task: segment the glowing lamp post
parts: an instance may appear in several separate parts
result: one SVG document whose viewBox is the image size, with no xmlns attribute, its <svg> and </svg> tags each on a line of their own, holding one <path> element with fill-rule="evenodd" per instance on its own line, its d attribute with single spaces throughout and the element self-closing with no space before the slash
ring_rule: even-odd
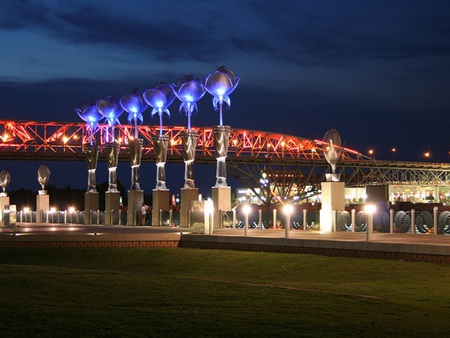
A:
<svg viewBox="0 0 450 338">
<path fill-rule="evenodd" d="M 131 186 L 130 190 L 135 190 L 140 191 L 140 171 L 141 159 L 143 140 L 138 138 L 138 134 L 137 121 L 143 122 L 143 113 L 147 107 L 147 106 L 142 95 L 138 90 L 134 90 L 120 99 L 120 105 L 128 114 L 128 122 L 134 124 L 134 139 L 128 143 L 130 153 L 131 175 Z"/>
<path fill-rule="evenodd" d="M 244 235 L 247 236 L 248 232 L 249 223 L 248 218 L 251 211 L 251 208 L 249 204 L 245 204 L 242 209 L 243 212 L 245 217 L 244 230 Z"/>
<path fill-rule="evenodd" d="M 108 189 L 105 195 L 105 225 L 111 225 L 113 219 L 111 216 L 114 211 L 120 210 L 120 194 L 117 188 L 117 170 L 119 151 L 119 145 L 115 142 L 114 125 L 119 122 L 118 119 L 123 112 L 123 110 L 118 99 L 113 96 L 108 96 L 107 98 L 97 100 L 97 107 L 99 111 L 106 119 L 108 123 L 108 127 L 106 131 L 106 142 L 105 149 L 107 154 L 108 172 Z"/>
<path fill-rule="evenodd" d="M 190 77 L 185 77 L 179 80 L 177 84 L 172 84 L 173 91 L 176 96 L 181 102 L 179 109 L 180 113 L 188 117 L 187 131 L 182 134 L 183 146 L 183 158 L 185 165 L 184 188 L 190 189 L 195 188 L 193 164 L 195 159 L 195 151 L 197 143 L 198 132 L 191 130 L 191 116 L 196 114 L 198 110 L 197 103 L 204 95 L 206 91 L 203 85 L 198 81 L 189 76 Z"/>
<path fill-rule="evenodd" d="M 366 237 L 366 241 L 370 241 L 370 235 L 373 231 L 373 216 L 376 211 L 376 206 L 371 204 L 369 204 L 365 206 L 365 212 L 367 216 L 367 222 Z"/>
<path fill-rule="evenodd" d="M 97 108 L 100 113 L 106 118 L 109 127 L 106 131 L 106 143 L 105 148 L 107 153 L 108 167 L 109 176 L 108 177 L 108 192 L 117 192 L 117 172 L 116 174 L 118 159 L 119 151 L 119 147 L 114 138 L 114 126 L 117 122 L 120 124 L 118 119 L 123 112 L 123 110 L 119 102 L 115 96 L 109 96 L 104 99 L 99 99 L 97 102 Z"/>
<path fill-rule="evenodd" d="M 240 81 L 240 77 L 235 77 L 233 72 L 222 65 L 214 72 L 208 75 L 205 81 L 205 88 L 213 97 L 213 103 L 214 109 L 219 111 L 219 125 L 213 127 L 216 151 L 217 168 L 216 173 L 216 187 L 227 187 L 226 176 L 226 160 L 228 149 L 228 145 L 230 133 L 230 126 L 223 125 L 223 104 L 225 103 L 229 109 L 231 102 L 229 96 L 235 89 Z"/>
<path fill-rule="evenodd" d="M 169 138 L 167 135 L 163 135 L 163 116 L 165 112 L 170 118 L 170 112 L 168 108 L 171 105 L 175 98 L 172 88 L 168 85 L 164 83 L 161 83 L 153 89 L 149 89 L 144 92 L 144 98 L 148 105 L 150 105 L 153 109 L 151 113 L 152 116 L 158 114 L 159 118 L 159 135 L 153 138 L 155 152 L 156 154 L 157 176 L 156 190 L 163 190 L 167 189 L 166 184 L 165 165 L 168 146 Z"/>
<path fill-rule="evenodd" d="M 291 205 L 290 204 L 286 204 L 283 208 L 283 211 L 286 217 L 285 232 L 285 238 L 289 238 L 291 223 L 291 215 L 293 212 L 294 211 L 294 207 Z"/>
<path fill-rule="evenodd" d="M 86 122 L 86 129 L 89 136 L 89 145 L 84 146 L 83 150 L 86 155 L 86 159 L 88 168 L 88 185 L 87 192 L 96 192 L 96 172 L 98 157 L 99 150 L 98 146 L 94 145 L 94 134 L 98 128 L 98 123 L 102 118 L 102 116 L 98 110 L 96 104 L 83 105 L 82 109 L 75 109 L 77 113 L 82 120 Z"/>
</svg>

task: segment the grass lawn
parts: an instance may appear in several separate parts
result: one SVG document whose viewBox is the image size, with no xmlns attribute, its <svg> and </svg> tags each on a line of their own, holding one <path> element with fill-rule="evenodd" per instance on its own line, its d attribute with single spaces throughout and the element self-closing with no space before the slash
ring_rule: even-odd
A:
<svg viewBox="0 0 450 338">
<path fill-rule="evenodd" d="M 46 336 L 158 336 L 213 337 L 217 336 L 266 337 L 308 336 L 313 337 L 445 337 L 450 333 L 450 265 L 393 261 L 325 257 L 321 256 L 171 248 L 128 249 L 122 248 L 48 248 L 44 249 L 0 249 L 0 304 L 2 311 L 0 318 L 0 337 Z"/>
</svg>

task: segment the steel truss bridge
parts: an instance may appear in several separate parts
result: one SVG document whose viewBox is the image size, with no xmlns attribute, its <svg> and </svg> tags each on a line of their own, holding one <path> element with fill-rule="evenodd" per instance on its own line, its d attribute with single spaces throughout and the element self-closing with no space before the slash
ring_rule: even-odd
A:
<svg viewBox="0 0 450 338">
<path fill-rule="evenodd" d="M 267 196 L 284 199 L 293 195 L 301 197 L 320 189 L 320 183 L 324 181 L 326 173 L 330 171 L 330 167 L 323 154 L 322 149 L 327 146 L 322 141 L 275 133 L 242 129 L 231 129 L 227 162 L 228 175 L 237 179 L 245 186 L 252 189 L 258 187 L 255 191 L 262 199 L 268 201 Z M 90 142 L 89 131 L 84 123 L 21 121 L 0 120 L 0 158 L 6 160 L 44 160 L 67 161 L 84 161 L 83 147 Z M 338 171 L 348 187 L 385 184 L 445 186 L 450 185 L 450 164 L 446 163 L 379 161 L 348 148 L 342 148 L 342 158 L 338 165 Z M 216 162 L 213 131 L 212 127 L 192 128 L 198 132 L 198 139 L 195 162 L 215 166 Z M 183 163 L 181 134 L 186 128 L 182 126 L 163 127 L 163 134 L 169 136 L 169 144 L 167 156 L 167 163 Z M 144 140 L 142 162 L 155 162 L 152 138 L 159 134 L 159 126 L 145 125 L 138 125 L 138 137 Z M 129 161 L 128 143 L 134 137 L 134 125 L 115 125 L 114 130 L 115 141 L 120 145 L 119 161 Z M 94 141 L 102 151 L 108 132 L 108 125 L 100 125 L 94 136 Z M 106 154 L 100 153 L 99 160 L 106 160 Z"/>
</svg>

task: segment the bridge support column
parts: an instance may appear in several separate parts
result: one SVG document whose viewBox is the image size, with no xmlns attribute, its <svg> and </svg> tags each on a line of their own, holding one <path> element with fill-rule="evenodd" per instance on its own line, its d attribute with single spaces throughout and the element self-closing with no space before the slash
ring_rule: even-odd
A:
<svg viewBox="0 0 450 338">
<path fill-rule="evenodd" d="M 84 224 L 92 224 L 91 215 L 91 211 L 97 211 L 99 208 L 99 193 L 97 192 L 86 192 L 84 196 L 85 197 L 84 206 Z"/>
<path fill-rule="evenodd" d="M 336 219 L 333 215 L 334 211 L 345 211 L 345 182 L 322 182 L 321 186 L 322 194 L 322 203 L 320 213 L 320 230 L 326 232 L 330 232 L 331 230 L 336 228 Z"/>
</svg>

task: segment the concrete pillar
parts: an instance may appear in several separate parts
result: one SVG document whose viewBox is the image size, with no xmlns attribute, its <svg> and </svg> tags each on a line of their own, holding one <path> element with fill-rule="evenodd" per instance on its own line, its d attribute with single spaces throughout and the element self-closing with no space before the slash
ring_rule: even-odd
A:
<svg viewBox="0 0 450 338">
<path fill-rule="evenodd" d="M 85 197 L 84 210 L 84 224 L 90 224 L 92 223 L 91 216 L 91 211 L 97 211 L 99 208 L 99 193 L 97 192 L 86 192 L 84 196 Z"/>
<path fill-rule="evenodd" d="M 136 215 L 136 211 L 140 213 L 143 201 L 144 201 L 144 191 L 142 190 L 129 190 L 128 193 L 128 202 L 127 221 L 127 225 L 131 226 L 136 225 L 141 225 L 137 223 L 140 219 L 141 218 L 137 219 Z"/>
<path fill-rule="evenodd" d="M 219 228 L 221 223 L 221 211 L 231 211 L 231 187 L 227 186 L 219 186 L 217 187 L 212 187 L 212 198 L 214 205 L 214 228 Z"/>
<path fill-rule="evenodd" d="M 169 190 L 167 189 L 153 189 L 153 196 L 152 200 L 153 200 L 152 223 L 153 226 L 160 226 L 161 221 L 160 216 L 160 210 L 165 211 L 169 211 L 170 209 L 170 201 Z"/>
<path fill-rule="evenodd" d="M 111 211 L 119 211 L 120 209 L 120 192 L 118 191 L 106 191 L 105 194 L 105 225 L 110 225 L 112 224 Z"/>
<path fill-rule="evenodd" d="M 189 221 L 189 212 L 191 208 L 192 201 L 194 201 L 198 200 L 199 196 L 199 189 L 197 188 L 182 188 L 181 191 L 180 202 L 181 206 L 180 213 L 180 226 L 183 227 L 188 227 L 190 226 Z"/>
<path fill-rule="evenodd" d="M 4 210 L 6 205 L 10 205 L 10 200 L 9 196 L 0 196 L 0 222 L 3 222 L 3 210 Z"/>
<path fill-rule="evenodd" d="M 37 223 L 41 223 L 43 221 L 41 216 L 42 212 L 45 212 L 50 210 L 49 194 L 38 194 L 36 197 L 36 221 Z"/>
<path fill-rule="evenodd" d="M 320 230 L 326 232 L 330 232 L 334 228 L 336 228 L 336 220 L 333 216 L 333 211 L 345 211 L 345 182 L 322 182 L 321 186 L 322 194 L 322 203 L 320 213 Z"/>
</svg>

